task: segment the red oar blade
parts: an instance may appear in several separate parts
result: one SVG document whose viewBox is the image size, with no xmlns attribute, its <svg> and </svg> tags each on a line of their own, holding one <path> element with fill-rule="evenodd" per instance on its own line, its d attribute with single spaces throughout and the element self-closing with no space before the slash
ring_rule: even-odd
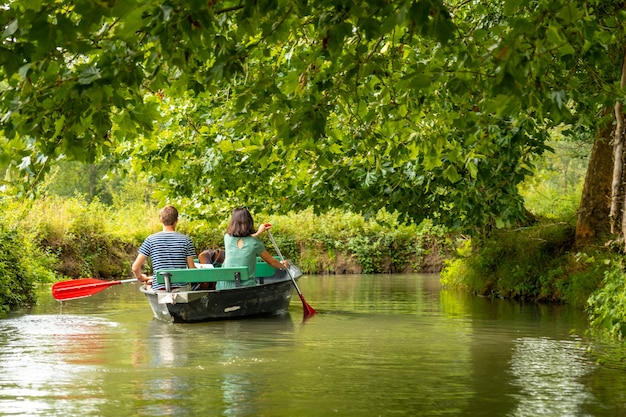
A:
<svg viewBox="0 0 626 417">
<path fill-rule="evenodd" d="M 299 295 L 303 305 L 303 309 L 304 317 L 309 317 L 314 315 L 318 312 L 306 302 L 302 294 L 300 293 Z"/>
<path fill-rule="evenodd" d="M 87 297 L 97 293 L 113 285 L 116 285 L 122 283 L 122 281 L 106 281 L 93 278 L 85 278 L 83 279 L 79 279 L 55 283 L 52 287 L 52 295 L 57 300 L 67 300 Z"/>
</svg>

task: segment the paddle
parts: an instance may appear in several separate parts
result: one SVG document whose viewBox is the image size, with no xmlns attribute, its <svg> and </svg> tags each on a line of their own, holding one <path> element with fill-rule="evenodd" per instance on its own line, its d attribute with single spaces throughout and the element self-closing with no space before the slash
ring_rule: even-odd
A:
<svg viewBox="0 0 626 417">
<path fill-rule="evenodd" d="M 296 282 L 289 269 L 290 268 L 286 268 L 287 272 L 292 281 L 293 284 L 301 300 L 303 305 L 304 315 L 306 317 L 311 316 L 317 313 L 316 310 L 311 307 L 305 300 Z M 270 231 L 266 230 L 276 252 L 281 259 L 281 262 L 285 260 L 278 247 Z"/>
<path fill-rule="evenodd" d="M 86 278 L 54 283 L 52 287 L 52 294 L 55 299 L 60 300 L 67 300 L 87 297 L 95 294 L 111 286 L 126 283 L 135 282 L 139 279 L 132 279 L 112 281 L 108 281 L 91 278 Z"/>
</svg>

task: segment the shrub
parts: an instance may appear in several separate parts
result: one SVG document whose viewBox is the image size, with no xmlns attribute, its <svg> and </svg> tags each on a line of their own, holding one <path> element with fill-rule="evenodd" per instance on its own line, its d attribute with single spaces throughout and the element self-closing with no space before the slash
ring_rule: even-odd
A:
<svg viewBox="0 0 626 417">
<path fill-rule="evenodd" d="M 625 276 L 619 264 L 614 264 L 604 273 L 603 285 L 594 292 L 588 299 L 587 309 L 590 319 L 590 323 L 594 332 L 600 335 L 605 334 L 614 339 L 623 340 L 626 335 L 626 281 Z"/>
<path fill-rule="evenodd" d="M 0 316 L 3 316 L 14 307 L 26 305 L 35 301 L 33 288 L 37 281 L 49 281 L 54 278 L 49 265 L 53 259 L 48 253 L 36 251 L 25 235 L 21 234 L 14 228 L 10 229 L 0 224 Z"/>
<path fill-rule="evenodd" d="M 599 284 L 597 277 L 602 275 L 606 268 L 601 253 L 592 256 L 572 253 L 574 234 L 573 227 L 565 223 L 542 223 L 530 228 L 495 231 L 491 237 L 479 241 L 467 242 L 457 253 L 454 259 L 447 261 L 442 272 L 442 285 L 453 288 L 463 288 L 482 295 L 539 301 L 568 302 L 572 304 L 582 305 Z"/>
</svg>

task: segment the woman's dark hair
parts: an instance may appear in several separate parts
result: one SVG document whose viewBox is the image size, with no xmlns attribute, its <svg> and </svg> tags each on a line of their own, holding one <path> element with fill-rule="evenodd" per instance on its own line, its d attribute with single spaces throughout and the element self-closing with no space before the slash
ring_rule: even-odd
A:
<svg viewBox="0 0 626 417">
<path fill-rule="evenodd" d="M 255 233 L 254 222 L 252 216 L 246 207 L 241 208 L 237 208 L 233 211 L 231 220 L 227 229 L 228 234 L 234 237 L 244 237 L 249 236 Z"/>
</svg>

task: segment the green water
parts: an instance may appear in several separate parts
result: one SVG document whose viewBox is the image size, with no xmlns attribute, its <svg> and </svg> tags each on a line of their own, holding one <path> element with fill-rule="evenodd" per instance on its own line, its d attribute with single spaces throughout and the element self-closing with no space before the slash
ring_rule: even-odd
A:
<svg viewBox="0 0 626 417">
<path fill-rule="evenodd" d="M 301 300 L 295 295 L 288 315 L 271 318 L 192 324 L 166 324 L 152 319 L 150 308 L 135 284 L 117 285 L 89 298 L 60 303 L 52 299 L 49 288 L 42 288 L 38 306 L 0 321 L 0 416 L 8 416 L 318 416 L 626 416 L 626 367 L 616 361 L 600 366 L 588 349 L 598 347 L 584 337 L 587 327 L 583 313 L 566 306 L 541 306 L 481 298 L 440 289 L 437 275 L 352 275 L 348 276 L 304 276 L 299 283 L 306 301 L 320 313 L 303 322 Z"/>
</svg>

